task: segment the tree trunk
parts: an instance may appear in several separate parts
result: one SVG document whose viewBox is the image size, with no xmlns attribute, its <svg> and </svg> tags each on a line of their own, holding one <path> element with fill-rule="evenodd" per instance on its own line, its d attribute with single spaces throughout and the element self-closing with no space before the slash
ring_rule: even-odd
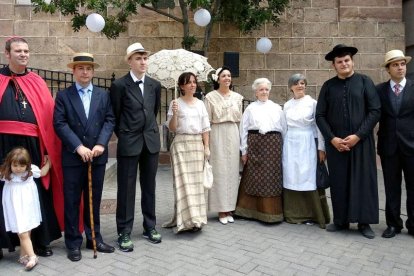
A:
<svg viewBox="0 0 414 276">
<path fill-rule="evenodd" d="M 215 0 L 217 1 L 213 1 L 211 11 L 210 10 L 211 16 L 211 20 L 209 24 L 206 27 L 204 34 L 204 39 L 202 49 L 204 53 L 205 56 L 208 57 L 208 53 L 209 43 L 210 43 L 212 30 L 215 17 L 221 7 L 221 0 Z"/>
<path fill-rule="evenodd" d="M 179 3 L 182 14 L 183 35 L 183 40 L 188 39 L 190 33 L 189 28 L 188 10 L 187 3 L 183 0 L 179 0 Z M 187 45 L 189 45 L 184 43 L 184 47 L 186 50 L 190 50 Z M 191 49 L 191 46 L 190 47 Z"/>
</svg>

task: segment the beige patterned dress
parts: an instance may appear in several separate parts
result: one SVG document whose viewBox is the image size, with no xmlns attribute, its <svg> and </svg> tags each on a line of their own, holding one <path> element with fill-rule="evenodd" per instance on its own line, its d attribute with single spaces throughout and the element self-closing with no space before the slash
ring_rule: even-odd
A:
<svg viewBox="0 0 414 276">
<path fill-rule="evenodd" d="M 239 172 L 240 156 L 239 149 L 240 145 L 239 126 L 242 114 L 242 104 L 243 96 L 235 92 L 231 91 L 228 97 L 223 97 L 218 91 L 214 90 L 206 95 L 205 104 L 211 125 L 210 140 L 210 150 L 211 152 L 210 163 L 213 169 L 214 181 L 213 186 L 209 191 L 209 195 L 208 210 L 214 212 L 227 212 L 235 210 L 236 203 L 239 184 Z"/>
</svg>

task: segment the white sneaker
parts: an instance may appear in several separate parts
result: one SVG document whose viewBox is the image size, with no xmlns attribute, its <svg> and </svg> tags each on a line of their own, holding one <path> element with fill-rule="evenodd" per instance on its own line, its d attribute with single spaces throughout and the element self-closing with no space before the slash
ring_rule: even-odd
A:
<svg viewBox="0 0 414 276">
<path fill-rule="evenodd" d="M 219 217 L 220 224 L 221 222 L 224 226 L 225 225 L 228 223 L 228 217 Z"/>
<path fill-rule="evenodd" d="M 234 218 L 230 215 L 229 215 L 226 217 L 228 222 L 230 223 L 234 223 Z"/>
</svg>

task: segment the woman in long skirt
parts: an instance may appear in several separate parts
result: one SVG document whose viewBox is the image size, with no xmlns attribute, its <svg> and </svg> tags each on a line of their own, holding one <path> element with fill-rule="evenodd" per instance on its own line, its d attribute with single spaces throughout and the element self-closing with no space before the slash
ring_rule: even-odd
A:
<svg viewBox="0 0 414 276">
<path fill-rule="evenodd" d="M 169 107 L 167 125 L 172 132 L 175 132 L 175 136 L 170 148 L 173 171 L 173 180 L 175 203 L 173 216 L 171 220 L 163 225 L 163 227 L 175 227 L 173 232 L 177 233 L 181 231 L 199 231 L 207 222 L 206 197 L 206 192 L 203 185 L 203 170 L 205 158 L 209 158 L 210 153 L 209 148 L 209 137 L 210 125 L 205 107 L 202 101 L 194 97 L 197 85 L 197 81 L 196 77 L 193 73 L 187 72 L 180 75 L 178 80 L 181 96 L 177 99 L 172 101 Z"/>
<path fill-rule="evenodd" d="M 316 189 L 316 172 L 317 162 L 324 162 L 325 158 L 325 153 L 324 140 L 316 125 L 315 118 L 316 100 L 305 94 L 307 81 L 304 75 L 300 74 L 293 74 L 288 81 L 288 86 L 293 94 L 293 98 L 284 104 L 284 111 L 286 118 L 288 127 L 286 136 L 284 140 L 283 153 L 283 181 L 284 189 L 283 193 L 284 201 L 283 205 L 285 220 L 290 223 L 304 223 L 311 224 L 314 222 L 318 223 L 320 227 L 324 229 L 330 220 L 330 216 L 325 191 Z M 318 144 L 314 143 L 317 137 Z"/>
<path fill-rule="evenodd" d="M 282 193 L 282 152 L 283 136 L 286 130 L 286 121 L 281 106 L 268 99 L 271 87 L 271 82 L 265 78 L 260 78 L 255 80 L 252 86 L 254 92 L 257 100 L 249 105 L 244 112 L 240 128 L 242 159 L 244 166 L 239 191 L 236 209 L 236 215 L 247 218 L 257 220 L 268 223 L 283 222 Z"/>
<path fill-rule="evenodd" d="M 211 156 L 210 161 L 213 169 L 214 181 L 213 187 L 209 190 L 208 207 L 209 211 L 218 212 L 219 220 L 222 224 L 225 224 L 234 222 L 232 213 L 235 209 L 239 184 L 239 176 L 240 156 L 239 149 L 240 145 L 239 130 L 239 125 L 242 114 L 242 103 L 243 97 L 239 94 L 231 90 L 232 86 L 232 81 L 230 69 L 226 67 L 216 69 L 216 74 L 212 75 L 215 90 L 208 93 L 205 98 L 205 103 L 211 124 L 210 143 Z"/>
</svg>

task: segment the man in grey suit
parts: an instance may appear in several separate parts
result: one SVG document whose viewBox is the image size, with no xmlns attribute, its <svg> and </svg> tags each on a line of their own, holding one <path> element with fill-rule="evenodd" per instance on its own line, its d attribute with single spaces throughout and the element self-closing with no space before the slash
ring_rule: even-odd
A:
<svg viewBox="0 0 414 276">
<path fill-rule="evenodd" d="M 383 232 L 382 237 L 387 238 L 391 238 L 400 233 L 403 226 L 403 222 L 400 215 L 401 199 L 402 172 L 404 173 L 407 195 L 406 205 L 408 218 L 405 225 L 408 230 L 408 234 L 414 236 L 414 128 L 414 81 L 405 78 L 406 74 L 406 65 L 412 58 L 406 55 L 400 50 L 392 50 L 386 53 L 383 65 L 390 76 L 390 80 L 377 85 L 377 91 L 381 100 L 381 117 L 379 123 L 377 151 L 381 159 L 386 197 L 386 217 L 387 229 Z"/>
<path fill-rule="evenodd" d="M 134 221 L 137 169 L 139 164 L 141 193 L 141 206 L 143 217 L 143 236 L 153 243 L 161 243 L 161 236 L 155 229 L 156 222 L 155 209 L 155 181 L 158 165 L 158 159 L 160 147 L 160 135 L 156 119 L 160 106 L 161 83 L 145 75 L 148 65 L 148 53 L 140 43 L 134 43 L 127 48 L 125 59 L 130 67 L 130 72 L 113 82 L 110 88 L 110 96 L 116 120 L 115 132 L 118 138 L 117 155 L 117 183 L 118 181 L 116 218 L 118 237 L 118 244 L 121 251 L 128 252 L 133 251 L 133 244 L 130 237 Z"/>
</svg>

